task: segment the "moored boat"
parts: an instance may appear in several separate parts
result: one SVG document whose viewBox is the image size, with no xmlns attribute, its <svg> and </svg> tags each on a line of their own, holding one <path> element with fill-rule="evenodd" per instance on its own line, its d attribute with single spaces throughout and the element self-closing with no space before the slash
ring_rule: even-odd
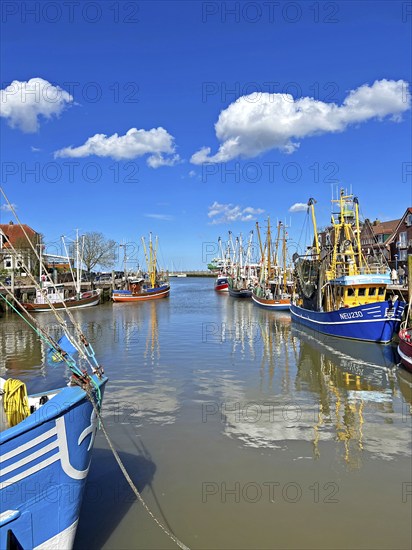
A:
<svg viewBox="0 0 412 550">
<path fill-rule="evenodd" d="M 67 298 L 64 298 L 64 285 L 62 284 L 43 283 L 43 287 L 36 290 L 36 297 L 34 302 L 24 302 L 21 304 L 23 308 L 30 312 L 36 313 L 43 312 L 50 312 L 52 308 L 59 309 L 69 308 L 74 309 L 89 307 L 94 306 L 99 304 L 101 296 L 101 289 L 93 290 L 82 292 L 75 296 Z"/>
<path fill-rule="evenodd" d="M 230 285 L 235 283 L 231 283 L 232 279 L 229 279 L 229 288 L 228 286 L 229 295 L 235 298 L 244 298 L 249 299 L 252 295 L 252 289 L 232 286 Z"/>
<path fill-rule="evenodd" d="M 288 291 L 286 261 L 286 235 L 285 226 L 280 222 L 278 225 L 278 230 L 273 263 L 272 258 L 271 235 L 270 222 L 268 218 L 266 241 L 264 250 L 261 243 L 260 234 L 258 223 L 256 223 L 262 256 L 262 264 L 260 274 L 260 283 L 254 287 L 252 294 L 253 303 L 257 306 L 276 311 L 282 311 L 289 310 L 291 301 L 291 297 Z M 278 266 L 277 255 L 281 234 L 282 231 L 282 266 Z"/>
<path fill-rule="evenodd" d="M 29 311 L 23 316 L 20 312 L 21 305 L 11 290 L 0 281 L 0 299 L 19 315 L 49 349 L 47 355 L 55 366 L 64 365 L 71 374 L 67 387 L 47 388 L 40 393 L 28 395 L 25 383 L 21 380 L 0 378 L 0 549 L 37 549 L 62 548 L 70 550 L 73 545 L 80 513 L 104 391 L 107 380 L 95 356 L 93 348 L 67 306 L 63 306 L 71 325 L 51 308 L 63 335 L 57 343 Z M 21 266 L 29 275 L 30 271 L 22 258 Z M 42 268 L 41 260 L 33 246 L 33 251 Z M 13 206 L 7 200 L 10 210 L 14 212 Z M 32 283 L 38 284 L 32 275 Z"/>
<path fill-rule="evenodd" d="M 215 282 L 214 289 L 217 292 L 228 292 L 229 288 L 229 283 L 228 278 L 225 274 L 224 276 L 218 276 Z"/>
<path fill-rule="evenodd" d="M 257 282 L 256 269 L 256 265 L 251 263 L 251 253 L 253 233 L 251 230 L 246 253 L 244 253 L 242 242 L 242 235 L 236 239 L 236 246 L 232 247 L 234 251 L 234 261 L 231 269 L 231 273 L 228 279 L 228 289 L 230 297 L 241 298 L 251 298 L 253 287 Z"/>
<path fill-rule="evenodd" d="M 170 293 L 170 285 L 167 283 L 160 283 L 156 286 L 152 287 L 151 286 L 147 279 L 141 278 L 136 279 L 129 279 L 128 284 L 128 288 L 123 290 L 114 290 L 112 293 L 112 300 L 115 302 L 132 302 L 153 300 L 168 297 Z"/>
<path fill-rule="evenodd" d="M 77 231 L 75 243 L 76 265 L 74 270 L 67 254 L 67 258 L 73 278 L 75 290 L 75 296 L 65 297 L 65 286 L 62 284 L 57 284 L 52 281 L 49 274 L 45 275 L 46 271 L 43 265 L 40 246 L 39 264 L 40 268 L 39 283 L 36 287 L 36 294 L 33 302 L 22 302 L 21 306 L 28 311 L 34 313 L 49 312 L 53 309 L 66 309 L 64 308 L 77 309 L 95 306 L 99 304 L 101 296 L 101 289 L 81 291 L 82 270 L 81 268 L 82 260 L 80 252 L 80 243 Z"/>
<path fill-rule="evenodd" d="M 389 268 L 385 265 L 369 266 L 361 253 L 358 199 L 350 195 L 346 195 L 342 189 L 339 199 L 332 202 L 339 204 L 339 212 L 333 214 L 329 247 L 320 248 L 314 211 L 314 200 L 310 199 L 308 205 L 311 210 L 314 229 L 314 246 L 310 247 L 305 257 L 295 257 L 295 268 L 298 290 L 290 307 L 292 319 L 319 332 L 339 337 L 383 343 L 390 342 L 394 333 L 398 330 L 405 304 L 395 296 L 387 296 L 387 288 L 391 281 Z"/>
<path fill-rule="evenodd" d="M 399 337 L 398 352 L 402 365 L 408 370 L 412 373 L 412 328 L 401 328 L 398 335 Z"/>
<path fill-rule="evenodd" d="M 0 424 L 0 454 L 1 458 L 0 497 L 2 505 L 0 517 L 0 548 L 60 548 L 69 549 L 73 546 L 86 480 L 90 465 L 92 449 L 97 428 L 97 416 L 90 399 L 97 399 L 97 393 L 101 401 L 107 377 L 93 375 L 83 388 L 77 385 L 51 390 L 28 396 L 29 415 L 17 424 L 9 426 L 2 402 L 7 394 L 7 381 L 0 379 L 0 386 L 6 390 L 0 403 L 3 412 Z"/>
<path fill-rule="evenodd" d="M 143 247 L 148 270 L 147 276 L 141 277 L 127 277 L 126 280 L 127 289 L 113 290 L 112 295 L 112 300 L 117 303 L 132 302 L 139 302 L 164 298 L 168 297 L 170 293 L 170 283 L 169 285 L 167 274 L 162 271 L 158 270 L 157 263 L 157 255 L 158 241 L 157 236 L 153 245 L 151 233 L 150 233 L 148 250 L 144 238 L 142 238 Z"/>
</svg>

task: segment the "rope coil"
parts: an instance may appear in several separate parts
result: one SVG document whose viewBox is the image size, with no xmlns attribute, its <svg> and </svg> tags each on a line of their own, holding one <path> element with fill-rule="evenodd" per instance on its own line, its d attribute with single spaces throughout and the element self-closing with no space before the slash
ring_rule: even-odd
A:
<svg viewBox="0 0 412 550">
<path fill-rule="evenodd" d="M 30 411 L 28 401 L 27 389 L 25 384 L 22 381 L 14 379 L 7 379 L 4 384 L 3 391 L 3 403 L 4 409 L 9 426 L 12 427 L 18 424 L 30 415 Z"/>
</svg>

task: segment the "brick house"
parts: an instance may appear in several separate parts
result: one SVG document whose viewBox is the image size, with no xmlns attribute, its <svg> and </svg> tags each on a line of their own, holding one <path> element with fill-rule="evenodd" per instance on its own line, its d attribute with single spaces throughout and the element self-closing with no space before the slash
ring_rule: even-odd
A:
<svg viewBox="0 0 412 550">
<path fill-rule="evenodd" d="M 382 222 L 376 220 L 372 222 L 368 219 L 366 219 L 362 226 L 360 238 L 363 255 L 367 258 L 374 257 L 380 258 L 383 256 L 389 263 L 391 260 L 391 254 L 390 250 L 387 246 L 387 243 L 400 221 L 400 219 L 393 220 Z"/>
<path fill-rule="evenodd" d="M 41 235 L 25 224 L 21 226 L 10 222 L 7 224 L 0 224 L 0 269 L 8 270 L 19 269 L 23 262 L 31 271 L 35 265 L 35 256 L 28 240 L 35 246 L 41 242 Z M 17 257 L 15 257 L 11 249 L 13 247 L 17 252 Z"/>
<path fill-rule="evenodd" d="M 406 267 L 408 254 L 412 254 L 412 207 L 408 207 L 402 217 L 398 222 L 391 235 L 385 242 L 385 246 L 389 250 L 390 256 L 391 267 L 395 267 L 400 264 Z"/>
</svg>

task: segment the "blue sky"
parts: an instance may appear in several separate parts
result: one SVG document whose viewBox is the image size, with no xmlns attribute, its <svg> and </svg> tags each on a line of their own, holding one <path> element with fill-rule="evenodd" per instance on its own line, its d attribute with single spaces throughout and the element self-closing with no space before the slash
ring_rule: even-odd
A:
<svg viewBox="0 0 412 550">
<path fill-rule="evenodd" d="M 228 230 L 246 235 L 256 221 L 286 219 L 292 239 L 299 240 L 305 212 L 289 212 L 290 208 L 315 196 L 320 226 L 329 220 L 331 186 L 352 186 L 366 218 L 397 219 L 412 202 L 410 99 L 412 6 L 406 2 L 136 2 L 2 2 L 1 54 L 1 129 L 2 185 L 22 220 L 44 235 L 46 242 L 53 242 L 79 228 L 81 232 L 100 231 L 118 242 L 137 242 L 150 231 L 159 236 L 163 263 L 176 268 L 203 268 L 219 235 L 225 240 Z M 2 206 L 0 222 L 9 222 L 10 215 Z"/>
</svg>

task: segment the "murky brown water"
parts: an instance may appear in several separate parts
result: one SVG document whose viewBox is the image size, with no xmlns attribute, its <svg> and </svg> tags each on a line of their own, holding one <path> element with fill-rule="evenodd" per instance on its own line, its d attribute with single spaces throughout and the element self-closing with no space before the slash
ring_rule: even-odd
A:
<svg viewBox="0 0 412 550">
<path fill-rule="evenodd" d="M 402 549 L 411 547 L 411 432 L 412 376 L 394 366 L 395 359 L 391 348 L 327 338 L 291 323 L 289 314 L 266 312 L 247 302 L 214 293 L 212 279 L 173 279 L 171 299 L 147 304 L 107 304 L 77 313 L 110 377 L 105 394 L 104 415 L 108 430 L 130 474 L 157 517 L 192 549 Z M 176 547 L 157 527 L 131 493 L 101 433 L 97 438 L 75 548 L 167 549 Z M 43 347 L 16 316 L 0 319 L 1 374 L 23 378 L 31 391 L 62 384 L 67 373 L 45 366 Z M 40 321 L 57 333 L 52 315 L 44 314 Z"/>
</svg>

